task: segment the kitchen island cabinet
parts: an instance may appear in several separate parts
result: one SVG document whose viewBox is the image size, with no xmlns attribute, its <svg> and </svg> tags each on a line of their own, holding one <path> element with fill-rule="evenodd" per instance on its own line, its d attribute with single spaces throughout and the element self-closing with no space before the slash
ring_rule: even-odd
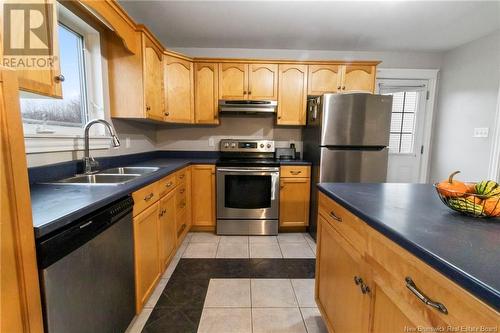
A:
<svg viewBox="0 0 500 333">
<path fill-rule="evenodd" d="M 316 301 L 330 332 L 400 332 L 425 327 L 436 330 L 465 327 L 473 329 L 487 328 L 498 329 L 500 301 L 498 289 L 498 266 L 487 264 L 499 260 L 498 240 L 500 229 L 496 224 L 487 223 L 453 213 L 439 201 L 431 185 L 418 184 L 319 184 L 318 244 L 316 274 Z"/>
</svg>

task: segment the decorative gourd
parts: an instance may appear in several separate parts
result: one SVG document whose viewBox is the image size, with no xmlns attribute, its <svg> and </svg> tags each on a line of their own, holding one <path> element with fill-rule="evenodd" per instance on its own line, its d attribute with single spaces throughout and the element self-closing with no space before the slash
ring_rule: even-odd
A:
<svg viewBox="0 0 500 333">
<path fill-rule="evenodd" d="M 475 188 L 476 194 L 480 195 L 483 197 L 489 197 L 493 195 L 495 195 L 496 189 L 497 189 L 499 185 L 495 181 L 489 180 L 487 181 L 482 181 L 476 184 Z"/>
<path fill-rule="evenodd" d="M 484 200 L 483 202 L 484 212 L 485 213 L 490 216 L 500 216 L 500 196 L 495 196 Z"/>
<path fill-rule="evenodd" d="M 438 191 L 443 195 L 449 197 L 458 197 L 463 196 L 463 194 L 467 192 L 467 188 L 466 184 L 460 181 L 454 180 L 453 178 L 456 174 L 460 173 L 460 171 L 456 171 L 451 174 L 450 175 L 447 180 L 440 182 L 437 186 Z"/>
<path fill-rule="evenodd" d="M 469 195 L 465 197 L 466 200 L 474 204 L 481 205 L 482 201 L 482 199 L 476 196 L 472 195 Z"/>
<path fill-rule="evenodd" d="M 471 201 L 464 198 L 451 198 L 448 202 L 450 206 L 451 207 L 461 212 L 477 215 L 484 215 L 483 212 L 483 206 L 472 202 Z"/>
</svg>

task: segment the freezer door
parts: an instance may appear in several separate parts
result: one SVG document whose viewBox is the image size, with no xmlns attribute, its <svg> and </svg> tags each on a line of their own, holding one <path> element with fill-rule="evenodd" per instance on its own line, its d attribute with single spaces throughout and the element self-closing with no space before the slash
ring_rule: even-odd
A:
<svg viewBox="0 0 500 333">
<path fill-rule="evenodd" d="M 385 182 L 387 174 L 388 148 L 384 148 L 379 150 L 341 150 L 321 148 L 320 173 L 319 182 L 355 182 L 370 183 Z"/>
<path fill-rule="evenodd" d="M 391 116 L 392 102 L 392 96 L 388 95 L 376 95 L 364 93 L 351 93 L 349 94 L 327 94 L 323 95 L 322 106 L 322 129 L 320 146 L 388 146 Z"/>
</svg>

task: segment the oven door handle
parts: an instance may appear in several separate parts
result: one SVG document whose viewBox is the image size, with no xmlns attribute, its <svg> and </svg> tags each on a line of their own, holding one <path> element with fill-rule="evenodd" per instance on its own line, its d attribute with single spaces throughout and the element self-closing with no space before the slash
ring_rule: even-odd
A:
<svg viewBox="0 0 500 333">
<path fill-rule="evenodd" d="M 243 172 L 248 173 L 276 173 L 277 176 L 279 174 L 279 170 L 277 168 L 275 169 L 235 169 L 221 168 L 217 168 L 217 171 L 220 172 L 226 172 L 239 173 Z"/>
</svg>

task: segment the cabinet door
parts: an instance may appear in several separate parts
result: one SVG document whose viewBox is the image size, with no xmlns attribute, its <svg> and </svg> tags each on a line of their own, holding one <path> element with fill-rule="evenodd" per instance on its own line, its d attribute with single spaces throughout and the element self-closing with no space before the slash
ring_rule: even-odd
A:
<svg viewBox="0 0 500 333">
<path fill-rule="evenodd" d="M 183 123 L 191 123 L 194 121 L 193 116 L 194 110 L 193 103 L 194 99 L 193 78 L 193 66 L 192 62 L 182 59 L 170 56 L 165 56 L 166 63 L 165 66 L 165 76 L 166 94 L 165 96 L 166 102 L 165 121 Z"/>
<path fill-rule="evenodd" d="M 278 110 L 277 125 L 305 125 L 306 119 L 307 89 L 307 65 L 279 65 L 279 81 L 278 104 Z"/>
<path fill-rule="evenodd" d="M 316 300 L 330 331 L 338 333 L 347 332 L 367 332 L 368 328 L 369 315 L 370 293 L 365 294 L 361 293 L 361 285 L 354 282 L 356 277 L 366 280 L 366 275 L 363 271 L 362 256 L 348 243 L 342 238 L 326 220 L 319 216 L 318 221 L 318 236 L 316 282 Z"/>
<path fill-rule="evenodd" d="M 325 93 L 334 93 L 340 90 L 341 78 L 341 71 L 339 65 L 308 65 L 308 95 L 321 95 Z"/>
<path fill-rule="evenodd" d="M 146 117 L 152 119 L 162 121 L 164 117 L 163 84 L 163 70 L 162 53 L 153 46 L 146 36 L 143 35 L 144 41 L 144 80 Z"/>
<path fill-rule="evenodd" d="M 279 212 L 280 226 L 285 227 L 299 227 L 308 225 L 309 215 L 310 186 L 310 182 L 309 178 L 281 178 L 280 183 L 280 210 Z"/>
<path fill-rule="evenodd" d="M 140 311 L 147 300 L 160 276 L 160 264 L 159 233 L 159 202 L 156 203 L 135 217 L 133 221 L 134 227 L 135 259 L 136 285 L 136 298 L 137 312 Z"/>
<path fill-rule="evenodd" d="M 206 124 L 219 124 L 218 113 L 218 63 L 195 63 L 195 123 Z"/>
<path fill-rule="evenodd" d="M 192 224 L 195 226 L 204 226 L 211 227 L 215 226 L 215 165 L 195 165 L 191 167 L 192 197 Z"/>
<path fill-rule="evenodd" d="M 22 70 L 17 70 L 20 91 L 22 90 L 53 97 L 62 97 L 62 82 L 59 78 L 62 73 L 60 71 L 59 56 L 58 29 L 56 3 L 50 0 L 36 0 L 29 2 L 44 5 L 36 8 L 43 14 L 43 22 L 48 22 L 49 15 L 52 14 L 52 27 L 49 23 L 43 26 L 48 30 L 43 32 L 52 42 L 52 50 L 48 50 L 48 53 L 53 55 L 53 67 L 47 69 L 43 68 L 37 69 L 30 68 Z M 25 29 L 23 20 L 12 19 L 13 26 L 11 29 L 18 32 L 11 34 L 16 37 L 23 37 L 27 35 L 22 33 Z M 0 54 L 4 51 L 2 47 Z M 25 55 L 29 57 L 30 53 Z"/>
<path fill-rule="evenodd" d="M 171 191 L 168 195 L 161 199 L 160 204 L 159 220 L 160 228 L 160 255 L 161 269 L 164 269 L 173 254 L 176 247 L 176 223 L 175 216 L 176 218 L 175 201 L 175 192 Z"/>
<path fill-rule="evenodd" d="M 219 66 L 219 99 L 232 100 L 242 100 L 248 98 L 248 64 L 236 63 L 220 63 Z"/>
<path fill-rule="evenodd" d="M 248 98 L 252 100 L 277 100 L 278 78 L 278 65 L 274 64 L 249 64 L 249 71 Z"/>
<path fill-rule="evenodd" d="M 375 86 L 376 66 L 364 65 L 346 65 L 342 67 L 342 91 L 360 91 L 373 93 Z"/>
</svg>

